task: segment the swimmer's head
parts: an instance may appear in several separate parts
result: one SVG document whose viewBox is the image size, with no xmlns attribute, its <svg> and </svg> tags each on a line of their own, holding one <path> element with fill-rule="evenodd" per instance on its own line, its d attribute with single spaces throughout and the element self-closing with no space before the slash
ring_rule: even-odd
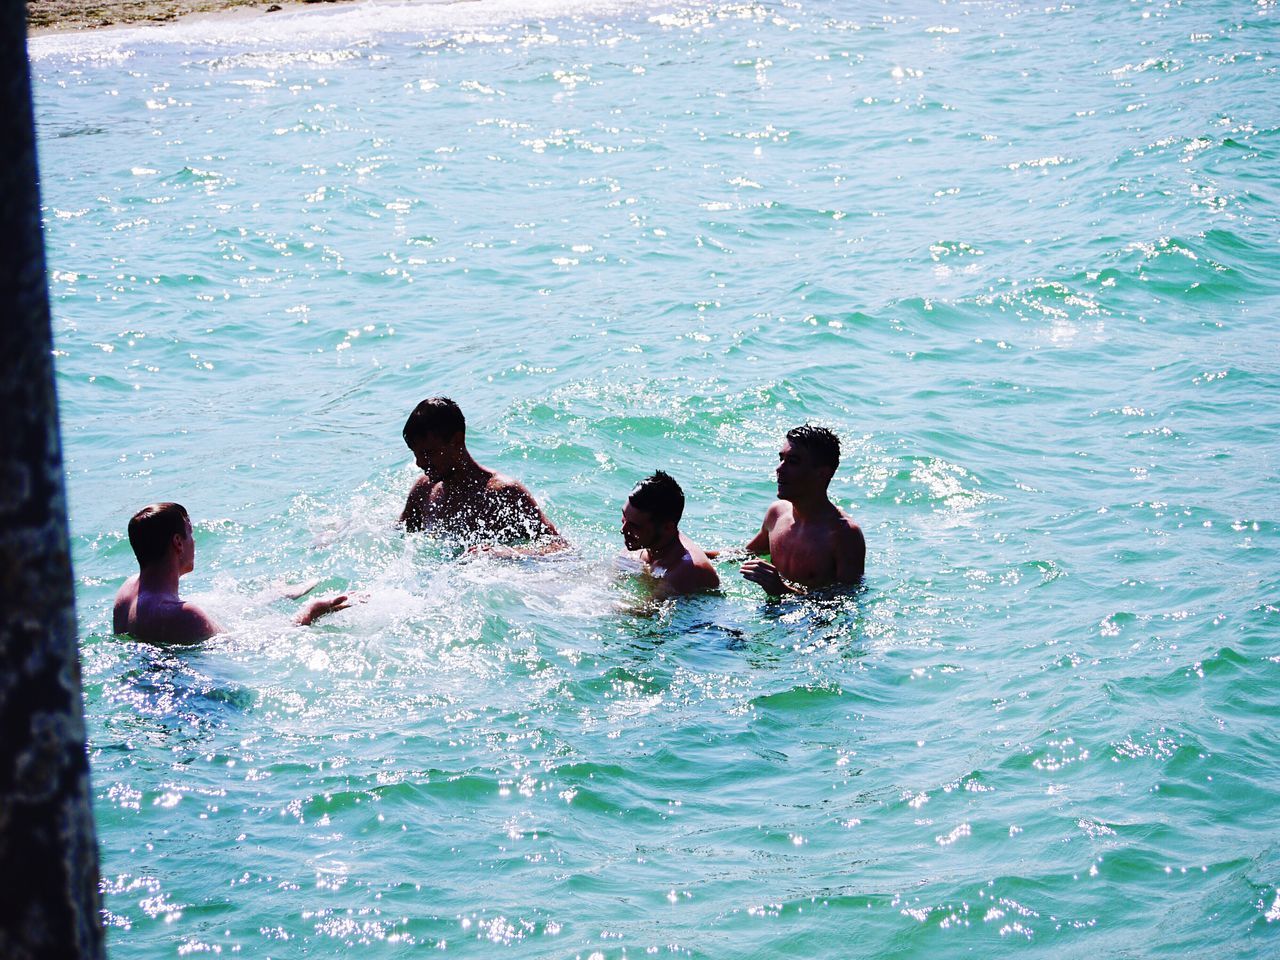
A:
<svg viewBox="0 0 1280 960">
<path fill-rule="evenodd" d="M 430 480 L 441 480 L 449 476 L 457 467 L 465 451 L 465 420 L 459 407 L 453 400 L 446 397 L 433 397 L 420 402 L 407 419 L 402 432 L 403 439 L 414 455 L 416 464 Z"/>
<path fill-rule="evenodd" d="M 421 401 L 414 409 L 406 421 L 402 433 L 406 445 L 412 446 L 414 441 L 429 435 L 448 441 L 453 439 L 457 434 L 465 434 L 465 419 L 459 407 L 452 399 L 445 397 L 433 397 Z"/>
<path fill-rule="evenodd" d="M 176 536 L 184 545 L 190 534 L 189 515 L 182 505 L 171 502 L 162 502 L 148 505 L 137 512 L 128 523 L 128 537 L 140 567 L 145 567 L 164 559 Z"/>
<path fill-rule="evenodd" d="M 779 462 L 776 470 L 778 498 L 792 502 L 807 501 L 823 496 L 839 463 L 840 451 L 839 441 L 835 434 L 826 428 L 806 424 L 789 430 L 779 452 Z"/>
<path fill-rule="evenodd" d="M 622 533 L 627 548 L 633 550 L 661 545 L 675 535 L 683 512 L 684 496 L 679 484 L 666 472 L 658 471 L 638 483 L 630 494 L 624 507 Z"/>
<path fill-rule="evenodd" d="M 825 427 L 815 426 L 807 423 L 787 431 L 786 438 L 792 445 L 804 447 L 815 465 L 827 468 L 833 475 L 838 467 L 840 459 L 840 442 L 835 433 Z"/>
</svg>

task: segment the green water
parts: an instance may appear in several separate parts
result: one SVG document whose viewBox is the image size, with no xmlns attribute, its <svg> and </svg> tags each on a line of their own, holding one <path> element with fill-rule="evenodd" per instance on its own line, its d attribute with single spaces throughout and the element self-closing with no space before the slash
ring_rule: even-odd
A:
<svg viewBox="0 0 1280 960">
<path fill-rule="evenodd" d="M 1275 956 L 1280 947 L 1277 428 L 1280 424 L 1278 8 L 1270 3 L 1031 5 L 1013 3 L 472 4 L 345 7 L 31 41 L 93 780 L 111 955 L 610 957 Z M 832 495 L 867 531 L 869 576 L 862 592 L 837 599 L 773 604 L 721 563 L 722 594 L 653 607 L 617 562 L 621 502 L 637 478 L 663 467 L 685 486 L 687 532 L 708 548 L 743 544 L 760 526 L 783 432 L 806 419 L 833 425 L 845 444 Z M 525 481 L 576 549 L 548 562 L 458 561 L 454 549 L 392 528 L 415 472 L 399 428 L 418 399 L 443 392 L 463 405 L 476 457 Z M 197 565 L 184 587 L 231 631 L 194 650 L 157 650 L 110 635 L 110 598 L 135 567 L 123 527 L 141 504 L 183 501 L 196 521 Z M 308 630 L 289 625 L 296 604 L 269 599 L 274 582 L 313 577 L 369 600 Z"/>
</svg>

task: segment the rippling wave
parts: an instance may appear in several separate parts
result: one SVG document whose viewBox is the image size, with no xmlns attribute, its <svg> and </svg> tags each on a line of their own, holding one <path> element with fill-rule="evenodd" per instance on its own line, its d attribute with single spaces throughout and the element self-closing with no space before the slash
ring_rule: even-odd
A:
<svg viewBox="0 0 1280 960">
<path fill-rule="evenodd" d="M 893 7 L 867 3 L 483 3 L 369 4 L 32 39 L 50 277 L 104 894 L 113 957 L 219 952 L 393 956 L 418 947 L 474 956 L 632 956 L 1274 955 L 1280 930 L 1280 860 L 1276 855 L 1276 519 L 1280 276 L 1273 4 Z M 759 528 L 782 433 L 804 420 L 834 425 L 844 442 L 832 496 L 862 523 L 870 547 L 868 583 L 850 596 L 772 604 L 720 560 L 721 593 L 658 604 L 616 559 L 620 503 L 639 477 L 668 468 L 689 496 L 684 529 L 708 548 L 741 545 Z M 440 392 L 461 401 L 477 458 L 526 481 L 575 549 L 542 563 L 475 560 L 392 528 L 414 473 L 398 431 L 415 402 Z M 157 650 L 109 635 L 109 600 L 134 565 L 123 528 L 142 503 L 173 498 L 191 509 L 199 552 L 189 592 L 231 629 L 192 650 Z M 279 583 L 309 579 L 368 599 L 310 629 L 294 627 Z"/>
</svg>

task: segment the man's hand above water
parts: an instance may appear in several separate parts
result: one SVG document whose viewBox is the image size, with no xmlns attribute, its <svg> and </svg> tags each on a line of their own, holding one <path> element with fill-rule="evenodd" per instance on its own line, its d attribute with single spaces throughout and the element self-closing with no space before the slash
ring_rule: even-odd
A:
<svg viewBox="0 0 1280 960">
<path fill-rule="evenodd" d="M 762 587 L 766 592 L 775 597 L 801 593 L 785 582 L 774 565 L 767 561 L 760 559 L 751 559 L 741 565 L 740 572 L 744 578 Z"/>
</svg>

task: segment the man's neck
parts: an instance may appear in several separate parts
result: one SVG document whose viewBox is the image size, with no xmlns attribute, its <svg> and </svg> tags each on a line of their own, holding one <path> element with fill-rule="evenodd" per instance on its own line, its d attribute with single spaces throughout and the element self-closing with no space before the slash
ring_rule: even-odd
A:
<svg viewBox="0 0 1280 960">
<path fill-rule="evenodd" d="M 180 574 L 176 565 L 167 563 L 153 565 L 140 570 L 138 583 L 139 591 L 178 598 Z"/>
<path fill-rule="evenodd" d="M 662 567 L 668 567 L 672 561 L 679 559 L 684 550 L 680 534 L 677 528 L 670 540 L 657 547 L 648 549 L 649 562 L 651 566 Z"/>
<path fill-rule="evenodd" d="M 485 486 L 494 473 L 480 464 L 465 450 L 460 457 L 456 466 L 447 476 L 442 479 L 446 487 Z"/>
</svg>

